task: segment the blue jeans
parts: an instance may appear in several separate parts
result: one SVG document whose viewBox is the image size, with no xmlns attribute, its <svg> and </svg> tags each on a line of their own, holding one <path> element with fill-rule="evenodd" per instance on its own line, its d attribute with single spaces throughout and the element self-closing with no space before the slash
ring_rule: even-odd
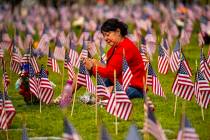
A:
<svg viewBox="0 0 210 140">
<path fill-rule="evenodd" d="M 129 99 L 138 98 L 143 98 L 144 97 L 143 94 L 143 89 L 139 89 L 132 87 L 129 86 L 126 91 L 127 96 L 128 94 Z M 113 86 L 113 84 L 110 80 L 106 78 L 107 79 L 104 79 L 105 84 L 107 87 L 112 86 Z"/>
</svg>

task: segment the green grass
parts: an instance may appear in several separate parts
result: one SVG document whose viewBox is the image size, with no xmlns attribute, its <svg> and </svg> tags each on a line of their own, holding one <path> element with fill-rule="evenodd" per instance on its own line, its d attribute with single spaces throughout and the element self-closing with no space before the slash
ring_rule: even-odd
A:
<svg viewBox="0 0 210 140">
<path fill-rule="evenodd" d="M 21 129 L 23 124 L 26 123 L 26 127 L 28 128 L 28 137 L 43 136 L 56 136 L 61 137 L 63 132 L 63 120 L 64 114 L 58 106 L 54 105 L 42 105 L 42 113 L 39 112 L 39 105 L 26 105 L 21 95 L 15 89 L 15 83 L 18 77 L 15 73 L 9 71 L 9 57 L 6 57 L 7 67 L 7 71 L 11 80 L 11 83 L 9 89 L 9 95 L 16 109 L 16 115 L 10 128 L 8 132 L 8 136 L 10 140 L 16 140 L 21 139 L 22 131 L 14 129 Z M 175 97 L 171 91 L 172 84 L 175 77 L 175 73 L 170 72 L 166 75 L 162 75 L 157 73 L 157 53 L 156 53 L 152 62 L 153 67 L 157 74 L 161 83 L 167 99 L 158 96 L 154 96 L 150 89 L 148 93 L 152 100 L 155 105 L 155 114 L 157 119 L 165 130 L 170 130 L 166 132 L 168 139 L 176 139 L 177 133 L 179 128 L 179 124 L 180 118 L 182 111 L 182 104 L 185 102 L 186 114 L 199 135 L 201 140 L 205 140 L 210 139 L 210 135 L 208 131 L 210 128 L 210 113 L 209 109 L 204 110 L 205 118 L 202 122 L 201 109 L 195 102 L 195 99 L 189 102 L 178 98 L 177 107 L 177 112 L 175 117 L 173 116 L 173 112 Z M 78 132 L 84 140 L 90 140 L 99 139 L 99 126 L 100 125 L 96 126 L 95 119 L 95 106 L 87 105 L 79 102 L 79 96 L 85 92 L 85 88 L 81 88 L 76 94 L 76 100 L 75 104 L 74 113 L 71 117 L 71 105 L 65 113 L 69 120 L 74 126 Z M 138 129 L 142 129 L 144 121 L 143 104 L 143 99 L 135 99 L 132 100 L 134 108 L 131 116 L 129 121 L 118 120 L 119 122 L 118 129 L 119 127 L 119 134 L 115 136 L 115 126 L 114 124 L 115 118 L 107 113 L 104 108 L 98 108 L 98 124 L 103 122 L 108 130 L 112 138 L 117 140 L 121 140 L 125 138 L 128 132 L 129 126 L 134 123 L 137 125 Z M 194 81 L 195 70 L 196 70 L 195 64 L 195 60 L 198 60 L 198 65 L 200 58 L 200 50 L 197 44 L 197 36 L 193 34 L 192 40 L 190 45 L 183 47 L 183 51 L 189 64 L 192 69 L 193 73 L 192 80 Z M 49 70 L 50 74 L 48 78 L 56 84 L 54 99 L 61 93 L 62 81 L 62 76 Z M 38 60 L 39 64 L 46 64 L 48 58 L 44 57 Z M 0 139 L 6 139 L 6 131 L 0 131 Z M 65 69 L 64 81 L 68 80 L 67 79 L 67 72 Z M 204 49 L 205 56 L 207 56 L 207 45 Z M 63 62 L 59 62 L 60 68 L 63 64 Z M 1 70 L 0 75 L 3 75 Z M 6 55 L 8 56 L 8 52 Z"/>
</svg>

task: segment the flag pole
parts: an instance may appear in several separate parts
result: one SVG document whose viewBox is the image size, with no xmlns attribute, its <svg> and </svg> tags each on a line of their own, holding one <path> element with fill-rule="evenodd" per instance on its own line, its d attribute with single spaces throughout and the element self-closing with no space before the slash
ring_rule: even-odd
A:
<svg viewBox="0 0 210 140">
<path fill-rule="evenodd" d="M 114 70 L 114 87 L 115 101 L 115 134 L 118 135 L 118 128 L 117 119 L 117 115 L 116 102 L 116 70 Z"/>
<path fill-rule="evenodd" d="M 97 74 L 98 70 L 97 72 L 98 68 L 96 63 L 96 95 L 95 108 L 96 109 L 95 120 L 96 126 L 97 126 L 98 112 L 97 102 L 98 98 L 97 91 Z"/>
<path fill-rule="evenodd" d="M 76 95 L 77 87 L 77 85 L 78 73 L 76 75 L 76 79 L 75 83 L 76 81 L 75 85 L 76 83 L 75 87 L 74 91 L 75 89 L 74 94 L 72 106 L 71 112 L 71 116 L 73 116 L 74 107 Z M 73 84 L 74 84 L 74 83 L 73 82 Z"/>
<path fill-rule="evenodd" d="M 204 113 L 202 105 L 201 106 L 201 113 L 203 121 L 204 121 Z M 197 58 L 195 62 L 196 66 L 196 70 L 198 71 L 198 67 Z M 202 54 L 203 52 L 203 47 L 202 49 Z M 196 76 L 197 78 L 197 75 Z"/>
<path fill-rule="evenodd" d="M 177 105 L 177 101 L 178 97 L 176 95 L 175 99 L 174 110 L 174 118 L 176 114 Z M 180 60 L 182 56 L 181 46 L 180 47 Z"/>
<path fill-rule="evenodd" d="M 2 78 L 3 91 L 3 101 L 5 101 L 5 88 L 4 85 L 5 87 L 5 82 Z M 3 67 L 2 65 L 3 69 L 3 74 L 4 76 L 5 68 L 5 64 L 3 58 L 2 61 Z M 8 130 L 7 127 L 5 133 L 6 131 L 6 139 L 9 140 L 8 135 Z M 4 102 L 3 104 L 3 109 L 4 107 Z"/>
</svg>

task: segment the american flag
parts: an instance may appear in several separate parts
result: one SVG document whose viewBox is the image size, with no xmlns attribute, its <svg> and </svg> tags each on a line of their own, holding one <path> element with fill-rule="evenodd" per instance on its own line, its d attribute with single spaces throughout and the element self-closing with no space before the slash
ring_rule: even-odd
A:
<svg viewBox="0 0 210 140">
<path fill-rule="evenodd" d="M 116 91 L 113 91 L 116 93 L 111 94 L 106 109 L 108 113 L 109 111 L 109 113 L 114 115 L 122 119 L 127 120 L 128 120 L 129 117 L 132 111 L 132 103 L 129 99 L 126 93 L 123 89 L 119 82 L 117 80 L 116 82 L 116 86 L 115 84 Z"/>
<path fill-rule="evenodd" d="M 199 70 L 196 74 L 195 87 L 194 85 L 195 89 L 195 95 L 197 102 L 201 107 L 206 108 L 207 108 L 210 101 L 210 87 L 208 82 L 204 77 L 203 75 Z"/>
<path fill-rule="evenodd" d="M 165 96 L 162 88 L 157 76 L 156 75 L 152 67 L 151 63 L 149 63 L 148 68 L 147 83 L 148 86 L 152 86 L 152 90 L 154 94 L 161 96 Z"/>
<path fill-rule="evenodd" d="M 183 117 L 181 122 L 180 127 L 177 138 L 177 140 L 199 140 L 199 137 L 196 132 L 194 128 L 193 128 L 185 115 L 181 116 Z"/>
<path fill-rule="evenodd" d="M 143 63 L 144 61 L 144 69 L 146 70 L 148 66 L 149 60 L 147 57 L 146 52 L 143 48 L 144 47 L 139 47 L 139 51 L 142 57 Z"/>
<path fill-rule="evenodd" d="M 33 66 L 35 73 L 39 73 L 40 72 L 39 67 L 37 63 L 36 59 L 33 55 L 33 51 L 31 45 L 29 49 L 30 50 L 27 50 L 23 57 L 22 56 L 21 63 L 29 63 Z"/>
<path fill-rule="evenodd" d="M 133 76 L 133 75 L 130 69 L 126 60 L 126 58 L 127 57 L 123 56 L 123 60 L 122 71 L 122 76 L 123 88 L 125 92 L 127 88 Z"/>
<path fill-rule="evenodd" d="M 30 92 L 38 98 L 39 96 L 39 82 L 35 75 L 35 73 L 33 68 L 29 63 L 29 86 Z"/>
<path fill-rule="evenodd" d="M 25 125 L 22 130 L 22 140 L 30 140 L 28 138 L 27 131 L 25 127 Z"/>
<path fill-rule="evenodd" d="M 181 32 L 180 41 L 181 45 L 183 46 L 189 44 L 190 40 L 190 35 L 184 28 Z"/>
<path fill-rule="evenodd" d="M 208 80 L 210 83 L 210 67 L 207 63 L 207 62 L 203 53 L 203 49 L 201 49 L 200 60 L 200 70 L 203 74 L 207 81 Z"/>
<path fill-rule="evenodd" d="M 49 49 L 48 59 L 47 66 L 52 67 L 53 72 L 61 73 L 60 72 L 59 66 L 57 62 L 57 61 L 53 56 L 53 55 Z"/>
<path fill-rule="evenodd" d="M 158 64 L 158 72 L 162 74 L 166 74 L 168 72 L 169 66 L 169 57 L 167 57 L 166 53 L 165 53 L 163 48 L 162 47 L 161 45 L 159 48 Z"/>
<path fill-rule="evenodd" d="M 45 30 L 38 44 L 38 47 L 37 48 L 39 49 L 41 53 L 47 55 L 49 51 L 49 38 L 47 34 L 45 32 Z"/>
<path fill-rule="evenodd" d="M 56 41 L 56 46 L 54 51 L 54 55 L 55 59 L 64 61 L 65 55 L 65 47 L 63 47 L 61 42 L 57 36 Z"/>
<path fill-rule="evenodd" d="M 163 38 L 161 43 L 161 47 L 162 46 L 165 53 L 167 57 L 170 57 L 170 49 L 169 44 L 166 38 Z"/>
<path fill-rule="evenodd" d="M 75 75 L 74 69 L 72 64 L 71 63 L 69 56 L 68 52 L 67 54 L 66 52 L 65 58 L 65 62 L 64 66 L 68 71 L 68 75 L 69 79 L 73 80 L 73 79 Z"/>
<path fill-rule="evenodd" d="M 185 58 L 184 54 L 182 52 L 182 56 L 181 61 L 183 61 L 183 63 L 190 77 L 192 76 L 192 74 L 191 69 L 186 59 Z"/>
<path fill-rule="evenodd" d="M 79 61 L 79 55 L 77 51 L 75 50 L 76 48 L 75 44 L 70 40 L 70 48 L 69 53 L 70 63 L 74 66 L 78 68 L 79 68 L 79 63 L 80 59 Z"/>
<path fill-rule="evenodd" d="M 172 71 L 172 72 L 176 72 L 178 70 L 180 62 L 181 54 L 181 48 L 180 43 L 177 39 L 176 45 L 171 55 L 170 62 L 170 67 Z"/>
<path fill-rule="evenodd" d="M 80 54 L 80 60 L 84 58 L 87 58 L 88 57 L 88 53 L 86 41 L 84 39 L 83 41 L 82 50 Z"/>
<path fill-rule="evenodd" d="M 44 68 L 42 64 L 39 77 L 40 78 L 39 91 L 39 97 L 41 101 L 47 104 L 49 104 L 52 98 L 54 93 L 53 94 L 53 90 L 52 85 L 51 85 L 47 75 L 44 69 Z"/>
<path fill-rule="evenodd" d="M 0 118 L 0 128 L 4 130 L 9 128 L 16 113 L 15 109 L 13 105 L 6 92 L 3 94 L 0 93 L 0 113 L 1 111 Z"/>
<path fill-rule="evenodd" d="M 78 77 L 77 83 L 79 84 L 87 87 L 88 92 L 93 93 L 95 93 L 95 89 L 96 90 L 94 85 L 90 77 L 89 73 L 84 65 L 82 61 L 80 61 L 80 65 Z"/>
<path fill-rule="evenodd" d="M 165 140 L 167 139 L 162 128 L 161 127 L 161 126 L 157 121 L 153 112 L 152 107 L 151 109 L 147 102 L 145 102 L 144 104 L 145 116 L 146 114 L 144 125 L 144 129 L 143 127 L 144 132 L 150 133 L 153 136 L 158 140 Z"/>
<path fill-rule="evenodd" d="M 107 99 L 111 96 L 110 95 L 106 86 L 105 85 L 105 84 L 101 76 L 97 73 L 97 96 L 104 98 L 108 98 Z"/>
<path fill-rule="evenodd" d="M 63 140 L 80 140 L 80 137 L 77 133 L 72 125 L 68 122 L 67 118 L 64 118 L 64 127 Z"/>
<path fill-rule="evenodd" d="M 102 40 L 100 40 L 100 46 L 99 47 L 100 51 L 100 55 L 101 59 L 100 58 L 101 63 L 106 64 L 107 62 L 106 63 L 107 59 L 106 54 L 104 52 L 103 48 L 101 44 Z"/>
<path fill-rule="evenodd" d="M 8 75 L 6 71 L 4 70 L 3 76 L 3 80 L 4 90 L 7 91 L 8 89 L 9 83 L 10 85 L 10 80 Z"/>
<path fill-rule="evenodd" d="M 12 49 L 11 64 L 11 70 L 16 73 L 19 73 L 20 69 L 20 65 L 21 59 L 19 55 L 16 47 L 14 43 L 14 45 Z"/>
<path fill-rule="evenodd" d="M 186 100 L 191 100 L 192 97 L 194 93 L 194 86 L 191 80 L 188 72 L 184 64 L 183 59 L 180 63 L 180 67 L 177 74 L 173 84 L 172 87 L 172 91 L 175 95 L 180 97 Z"/>
</svg>

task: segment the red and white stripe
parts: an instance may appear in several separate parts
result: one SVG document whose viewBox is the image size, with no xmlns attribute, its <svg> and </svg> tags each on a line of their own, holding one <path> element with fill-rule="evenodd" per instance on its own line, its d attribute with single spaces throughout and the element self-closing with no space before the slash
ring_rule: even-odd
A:
<svg viewBox="0 0 210 140">
<path fill-rule="evenodd" d="M 47 104 L 49 104 L 52 99 L 54 92 L 53 94 L 53 89 L 48 79 L 49 78 L 41 78 L 40 81 L 39 89 L 40 89 L 39 93 L 39 97 L 41 101 Z"/>
<path fill-rule="evenodd" d="M 189 76 L 190 75 L 182 74 L 178 73 L 176 77 L 172 87 L 172 91 L 175 95 L 180 97 L 186 100 L 191 100 L 192 97 L 194 93 L 194 86 Z"/>
<path fill-rule="evenodd" d="M 111 114 L 116 116 L 122 119 L 127 120 L 128 120 L 129 117 L 131 113 L 132 109 L 132 104 L 130 100 L 129 100 L 127 95 L 126 95 L 124 91 L 121 92 L 113 94 L 111 94 L 111 96 L 108 102 L 106 110 Z"/>
<path fill-rule="evenodd" d="M 166 74 L 168 72 L 169 66 L 169 59 L 165 56 L 161 57 L 163 56 L 158 56 L 158 72 L 162 74 Z"/>
<path fill-rule="evenodd" d="M 176 72 L 178 70 L 180 62 L 180 57 L 179 59 L 180 55 L 180 53 L 181 52 L 177 51 L 174 53 L 173 51 L 170 59 L 170 67 L 172 71 L 172 72 Z"/>
<path fill-rule="evenodd" d="M 161 96 L 165 96 L 163 90 L 159 81 L 157 77 L 155 76 L 153 76 L 152 81 L 152 90 L 154 94 Z"/>
<path fill-rule="evenodd" d="M 206 61 L 205 57 L 200 63 L 200 70 L 203 74 L 206 79 L 210 82 L 210 68 Z"/>
<path fill-rule="evenodd" d="M 74 66 L 78 68 L 79 68 L 79 56 L 77 52 L 75 50 L 71 49 L 70 48 L 69 53 L 70 63 Z"/>
<path fill-rule="evenodd" d="M 30 59 L 30 64 L 33 66 L 35 73 L 39 73 L 40 69 L 39 71 L 39 67 L 36 60 L 34 56 L 31 56 Z"/>
<path fill-rule="evenodd" d="M 33 78 L 29 77 L 29 84 L 30 92 L 38 98 L 39 98 L 39 83 L 37 82 L 39 82 L 37 78 L 33 77 L 31 77 Z"/>
<path fill-rule="evenodd" d="M 133 76 L 131 71 L 129 67 L 128 67 L 124 73 L 123 71 L 123 73 L 122 77 L 123 75 L 122 79 L 123 85 L 123 90 L 124 88 L 125 92 Z"/>
</svg>

